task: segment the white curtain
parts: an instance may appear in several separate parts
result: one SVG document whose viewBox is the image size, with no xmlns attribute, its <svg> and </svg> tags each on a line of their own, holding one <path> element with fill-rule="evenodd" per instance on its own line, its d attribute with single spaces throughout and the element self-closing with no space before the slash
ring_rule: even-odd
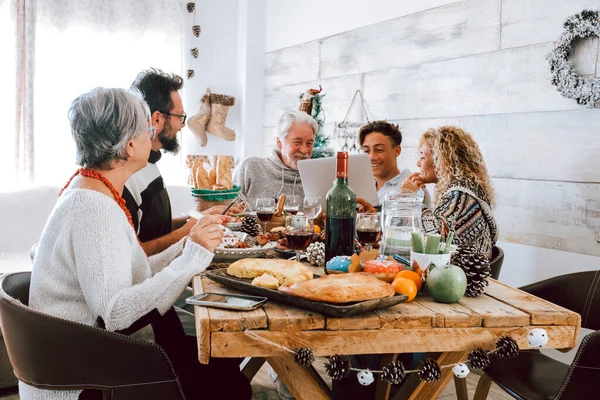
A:
<svg viewBox="0 0 600 400">
<path fill-rule="evenodd" d="M 96 87 L 128 87 L 140 70 L 155 67 L 182 75 L 182 42 L 185 1 L 179 0 L 0 0 L 0 52 L 3 56 L 0 65 L 0 108 L 6 122 L 0 132 L 0 166 L 2 170 L 0 188 L 5 190 L 31 183 L 46 185 L 62 185 L 75 170 L 74 147 L 70 134 L 67 114 L 70 104 L 75 97 Z"/>
</svg>

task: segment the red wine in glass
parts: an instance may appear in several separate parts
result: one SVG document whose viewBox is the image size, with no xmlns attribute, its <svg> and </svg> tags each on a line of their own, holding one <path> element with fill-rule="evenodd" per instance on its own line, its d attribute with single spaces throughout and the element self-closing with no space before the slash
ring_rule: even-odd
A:
<svg viewBox="0 0 600 400">
<path fill-rule="evenodd" d="M 293 231 L 286 234 L 288 244 L 288 248 L 292 250 L 299 250 L 304 251 L 309 245 L 313 236 L 313 233 L 308 231 Z"/>
<path fill-rule="evenodd" d="M 369 245 L 375 243 L 378 239 L 381 233 L 381 231 L 380 230 L 372 229 L 357 229 L 356 233 L 360 242 L 364 245 Z"/>
<path fill-rule="evenodd" d="M 274 211 L 257 211 L 256 214 L 258 219 L 262 222 L 267 222 L 271 220 L 274 214 Z"/>
<path fill-rule="evenodd" d="M 288 207 L 290 208 L 284 207 L 284 211 L 287 213 L 294 215 L 295 215 L 299 212 L 299 208 L 297 207 Z"/>
</svg>

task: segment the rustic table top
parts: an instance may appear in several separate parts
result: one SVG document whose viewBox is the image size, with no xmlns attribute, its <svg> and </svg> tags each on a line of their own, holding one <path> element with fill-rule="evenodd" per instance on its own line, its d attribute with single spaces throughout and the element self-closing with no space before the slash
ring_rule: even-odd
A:
<svg viewBox="0 0 600 400">
<path fill-rule="evenodd" d="M 264 338 L 288 348 L 310 347 L 318 357 L 336 354 L 383 354 L 388 353 L 468 351 L 479 345 L 486 349 L 494 349 L 495 341 L 502 335 L 507 334 L 513 337 L 522 349 L 527 348 L 526 335 L 530 329 L 537 327 L 547 329 L 549 337 L 548 348 L 571 348 L 575 346 L 580 326 L 580 316 L 576 313 L 492 279 L 484 295 L 476 298 L 465 297 L 455 304 L 436 303 L 430 296 L 419 295 L 415 300 L 385 309 L 346 318 L 329 317 L 318 313 L 271 301 L 260 308 L 251 312 L 231 311 L 215 308 L 195 307 L 195 314 L 199 345 L 199 359 L 205 363 L 212 357 L 276 357 L 285 352 L 279 348 L 265 343 L 244 332 L 250 330 Z M 197 276 L 193 281 L 195 295 L 207 291 L 234 293 L 238 292 L 216 283 L 205 277 Z"/>
</svg>

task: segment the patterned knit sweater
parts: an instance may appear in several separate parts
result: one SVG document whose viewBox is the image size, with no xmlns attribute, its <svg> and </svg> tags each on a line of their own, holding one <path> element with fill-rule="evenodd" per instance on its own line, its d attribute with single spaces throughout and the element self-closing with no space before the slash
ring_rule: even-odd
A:
<svg viewBox="0 0 600 400">
<path fill-rule="evenodd" d="M 489 201 L 482 188 L 473 182 L 461 181 L 455 181 L 450 186 L 440 197 L 438 202 L 432 210 L 427 209 L 423 211 L 422 219 L 425 232 L 440 235 L 444 221 L 448 224 L 449 229 L 455 232 L 454 243 L 460 247 L 472 247 L 479 253 L 491 257 L 492 249 L 498 239 L 498 230 Z"/>
<path fill-rule="evenodd" d="M 204 271 L 212 260 L 213 254 L 191 240 L 183 247 L 183 239 L 163 252 L 148 258 L 139 244 L 135 233 L 124 213 L 115 200 L 99 192 L 83 189 L 72 189 L 64 192 L 54 208 L 43 231 L 33 265 L 30 292 L 30 307 L 50 315 L 97 327 L 97 318 L 101 317 L 108 331 L 125 329 L 146 314 L 156 308 L 162 315 L 170 308 L 194 275 Z M 24 400 L 36 399 L 77 399 L 80 391 L 61 391 L 39 390 L 20 382 L 20 398 Z"/>
</svg>

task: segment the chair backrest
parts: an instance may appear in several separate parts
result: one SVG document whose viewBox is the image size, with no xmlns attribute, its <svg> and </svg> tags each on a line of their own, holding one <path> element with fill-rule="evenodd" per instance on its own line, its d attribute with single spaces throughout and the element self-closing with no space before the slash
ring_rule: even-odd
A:
<svg viewBox="0 0 600 400">
<path fill-rule="evenodd" d="M 166 354 L 160 346 L 123 335 L 55 317 L 28 308 L 30 272 L 6 274 L 0 277 L 0 323 L 11 363 L 19 380 L 40 389 L 80 390 L 93 389 L 111 392 L 112 399 L 140 398 L 151 399 L 185 399 L 180 383 Z"/>
<path fill-rule="evenodd" d="M 581 326 L 588 329 L 596 330 L 600 330 L 600 290 L 598 286 L 600 283 L 600 270 L 567 274 L 555 277 L 525 286 L 520 289 L 522 290 L 578 313 L 581 315 Z"/>
<path fill-rule="evenodd" d="M 571 364 L 559 391 L 554 399 L 577 399 L 594 398 L 591 394 L 597 391 L 597 384 L 600 380 L 600 331 L 595 331 L 585 336 L 579 348 L 572 364 Z"/>
<path fill-rule="evenodd" d="M 490 262 L 491 274 L 490 276 L 494 279 L 498 280 L 503 262 L 504 258 L 504 253 L 502 249 L 495 245 L 492 249 L 492 258 Z"/>
</svg>

